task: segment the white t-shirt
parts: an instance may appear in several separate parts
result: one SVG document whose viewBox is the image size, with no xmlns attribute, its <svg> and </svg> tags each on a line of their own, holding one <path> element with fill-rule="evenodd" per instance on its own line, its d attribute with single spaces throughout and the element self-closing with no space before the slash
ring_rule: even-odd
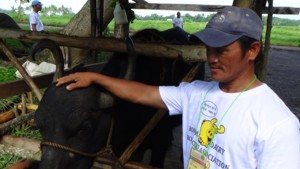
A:
<svg viewBox="0 0 300 169">
<path fill-rule="evenodd" d="M 298 118 L 294 115 L 277 95 L 265 84 L 250 90 L 243 92 L 237 99 L 238 93 L 226 93 L 219 89 L 218 82 L 211 82 L 195 81 L 191 83 L 182 83 L 177 87 L 159 86 L 160 95 L 170 111 L 170 115 L 182 114 L 183 118 L 183 130 L 182 134 L 184 158 L 184 168 L 186 169 L 189 161 L 192 145 L 200 152 L 208 151 L 208 161 L 209 169 L 221 169 L 225 168 L 234 169 L 300 169 L 300 126 Z M 213 129 L 217 129 L 217 133 L 211 141 L 211 136 L 209 133 Z M 202 115 L 200 116 L 200 109 L 205 96 L 206 98 L 202 107 Z"/>
<path fill-rule="evenodd" d="M 178 27 L 183 28 L 183 19 L 181 16 L 180 18 L 174 17 L 173 20 L 173 25 L 174 23 L 175 27 Z"/>
<path fill-rule="evenodd" d="M 32 28 L 31 24 L 36 24 L 36 27 L 37 31 L 42 31 L 44 30 L 44 26 L 41 19 L 40 20 L 40 16 L 36 12 L 32 11 L 29 16 L 30 29 L 32 32 Z"/>
</svg>

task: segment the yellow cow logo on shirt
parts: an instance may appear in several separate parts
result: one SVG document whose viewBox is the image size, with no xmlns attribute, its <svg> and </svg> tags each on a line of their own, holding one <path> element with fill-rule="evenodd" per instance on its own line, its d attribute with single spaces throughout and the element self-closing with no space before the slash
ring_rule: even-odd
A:
<svg viewBox="0 0 300 169">
<path fill-rule="evenodd" d="M 217 123 L 217 119 L 215 118 L 214 117 L 211 121 L 207 120 L 204 120 L 201 125 L 200 130 L 200 132 L 198 140 L 200 144 L 206 147 L 208 147 L 208 146 L 212 140 L 215 134 L 219 133 L 220 134 L 224 133 L 225 132 L 225 128 L 222 124 L 219 128 L 216 123 Z"/>
</svg>

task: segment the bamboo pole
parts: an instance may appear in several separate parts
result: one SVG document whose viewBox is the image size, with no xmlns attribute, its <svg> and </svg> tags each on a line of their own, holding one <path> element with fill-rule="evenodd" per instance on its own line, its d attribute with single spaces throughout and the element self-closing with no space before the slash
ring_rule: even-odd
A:
<svg viewBox="0 0 300 169">
<path fill-rule="evenodd" d="M 25 114 L 25 115 L 14 118 L 14 119 L 2 124 L 0 124 L 0 136 L 1 136 L 15 128 L 21 124 L 22 124 L 34 118 L 35 112 L 30 112 L 32 113 Z"/>
<path fill-rule="evenodd" d="M 9 110 L 0 114 L 0 124 L 8 121 L 14 118 L 15 116 L 12 108 L 11 110 Z"/>
</svg>

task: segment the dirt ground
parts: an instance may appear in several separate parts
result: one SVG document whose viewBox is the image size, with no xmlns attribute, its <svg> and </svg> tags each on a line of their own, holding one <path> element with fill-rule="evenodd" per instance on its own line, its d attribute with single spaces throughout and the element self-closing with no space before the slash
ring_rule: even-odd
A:
<svg viewBox="0 0 300 169">
<path fill-rule="evenodd" d="M 264 83 L 267 83 L 278 95 L 286 104 L 296 116 L 300 119 L 300 48 L 276 47 L 274 45 L 271 49 L 268 61 L 268 65 L 267 67 L 268 71 Z M 167 154 L 167 158 L 165 162 L 165 169 L 182 169 L 183 165 L 181 161 L 181 125 L 173 131 L 175 137 L 172 145 L 169 150 Z"/>
<path fill-rule="evenodd" d="M 293 48 L 273 47 L 270 53 L 268 64 L 268 72 L 265 81 L 282 99 L 295 115 L 300 119 L 300 48 Z"/>
</svg>

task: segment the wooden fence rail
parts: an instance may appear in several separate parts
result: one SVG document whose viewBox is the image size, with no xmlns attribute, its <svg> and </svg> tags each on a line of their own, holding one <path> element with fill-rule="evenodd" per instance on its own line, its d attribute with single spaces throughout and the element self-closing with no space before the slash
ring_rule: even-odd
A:
<svg viewBox="0 0 300 169">
<path fill-rule="evenodd" d="M 21 30 L 16 30 L 0 28 L 0 38 L 17 39 L 27 41 L 36 42 L 43 39 L 48 39 L 52 40 L 61 46 L 66 46 L 70 47 L 86 49 L 107 51 L 114 52 L 126 52 L 126 45 L 124 40 L 113 38 L 104 38 L 82 37 L 70 36 L 56 33 L 44 32 L 36 32 Z M 206 60 L 205 49 L 203 45 L 177 45 L 162 43 L 146 43 L 134 42 L 134 46 L 137 53 L 138 54 L 155 57 L 176 58 L 181 58 L 185 60 L 193 60 L 204 61 Z"/>
<path fill-rule="evenodd" d="M 221 8 L 225 7 L 227 5 L 210 5 L 190 4 L 166 4 L 148 3 L 132 3 L 130 4 L 133 9 L 137 9 L 154 10 L 169 10 L 182 11 L 209 12 L 215 12 Z M 300 10 L 300 8 L 290 7 L 273 7 L 273 14 L 281 14 L 298 15 Z M 267 14 L 268 12 L 268 7 L 266 7 L 263 11 L 263 13 Z"/>
</svg>

